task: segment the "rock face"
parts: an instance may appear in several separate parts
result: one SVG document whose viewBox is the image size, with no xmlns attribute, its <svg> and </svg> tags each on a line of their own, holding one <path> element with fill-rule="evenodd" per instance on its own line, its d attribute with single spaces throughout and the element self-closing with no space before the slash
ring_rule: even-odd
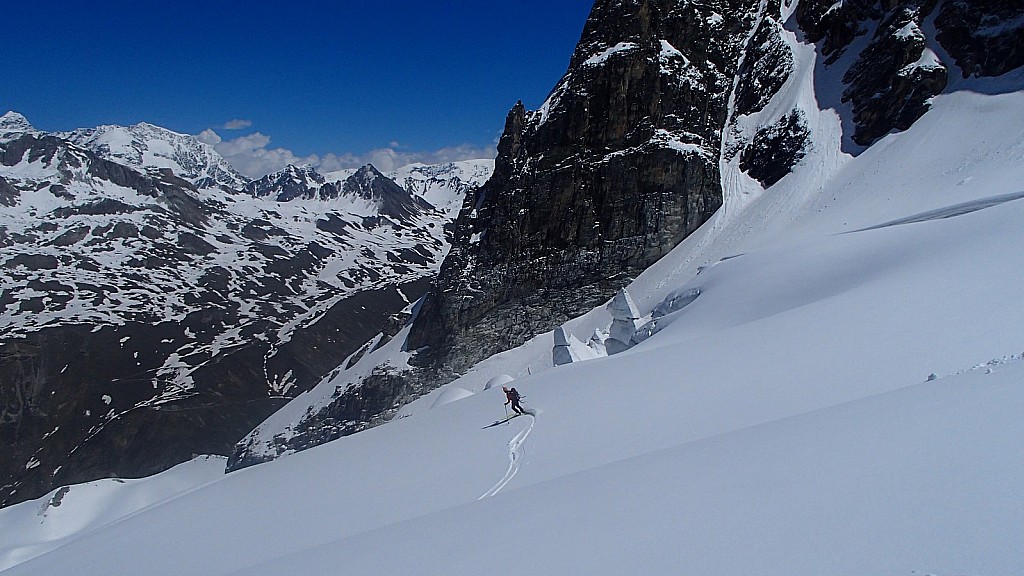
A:
<svg viewBox="0 0 1024 576">
<path fill-rule="evenodd" d="M 929 99 L 942 91 L 947 81 L 947 71 L 933 51 L 926 44 L 926 39 L 921 27 L 925 18 L 934 10 L 937 0 L 902 0 L 895 2 L 880 2 L 873 0 L 858 0 L 836 4 L 822 0 L 806 0 L 801 2 L 797 12 L 799 24 L 811 41 L 822 41 L 822 51 L 830 63 L 836 62 L 856 38 L 866 33 L 870 24 L 877 23 L 867 45 L 843 77 L 846 86 L 842 101 L 852 103 L 856 128 L 852 139 L 859 144 L 869 145 L 892 130 L 905 130 L 927 110 Z"/>
<path fill-rule="evenodd" d="M 35 131 L 21 115 L 7 114 L 0 121 L 0 358 L 0 435 L 4 440 L 4 457 L 0 459 L 0 506 L 38 496 L 60 485 L 113 476 L 135 477 L 155 473 L 200 453 L 229 454 L 237 441 L 287 401 L 313 385 L 382 330 L 394 333 L 393 316 L 422 294 L 448 248 L 445 216 L 368 165 L 323 195 L 327 183 L 312 190 L 289 187 L 295 172 L 266 179 L 259 195 L 218 185 L 202 188 L 193 182 L 209 177 L 210 169 L 185 180 L 168 168 L 133 166 L 110 149 L 103 155 L 62 136 Z M 150 137 L 146 149 L 175 149 Z M 220 165 L 212 156 L 206 166 Z"/>
<path fill-rule="evenodd" d="M 749 145 L 744 148 L 740 155 L 740 168 L 767 188 L 774 184 L 790 172 L 806 154 L 806 148 L 810 133 L 802 113 L 798 110 L 794 110 L 775 123 L 758 129 Z"/>
<path fill-rule="evenodd" d="M 893 130 L 905 130 L 927 111 L 930 99 L 946 87 L 949 72 L 928 43 L 935 41 L 954 58 L 964 76 L 996 76 L 1024 65 L 1024 7 L 1021 3 L 991 0 L 849 0 L 839 3 L 827 0 L 801 0 L 797 9 L 798 23 L 810 41 L 819 42 L 827 62 L 836 63 L 858 38 L 863 37 L 868 41 L 845 74 L 843 100 L 852 104 L 856 129 L 852 139 L 859 144 L 868 145 Z M 926 20 L 934 15 L 935 39 L 928 38 Z"/>
<path fill-rule="evenodd" d="M 920 27 L 923 19 L 934 7 L 935 1 L 903 3 L 883 16 L 871 41 L 843 78 L 848 87 L 843 96 L 844 101 L 852 101 L 857 130 L 852 138 L 860 144 L 870 144 L 893 129 L 904 130 L 927 111 L 929 100 L 945 88 L 947 81 L 947 71 L 933 51 L 926 46 L 926 38 Z"/>
<path fill-rule="evenodd" d="M 946 0 L 942 4 L 935 22 L 938 32 L 938 40 L 956 61 L 964 78 L 971 76 L 998 76 L 1024 65 L 1024 3 L 1004 0 Z"/>
<path fill-rule="evenodd" d="M 603 302 L 632 277 L 666 253 L 713 214 L 722 201 L 717 167 L 728 98 L 744 41 L 753 24 L 757 2 L 597 1 L 566 73 L 540 110 L 529 113 L 518 103 L 508 115 L 493 176 L 466 204 L 459 218 L 453 247 L 410 335 L 410 348 L 421 349 L 421 360 L 459 373 L 480 359 L 525 340 Z"/>
</svg>

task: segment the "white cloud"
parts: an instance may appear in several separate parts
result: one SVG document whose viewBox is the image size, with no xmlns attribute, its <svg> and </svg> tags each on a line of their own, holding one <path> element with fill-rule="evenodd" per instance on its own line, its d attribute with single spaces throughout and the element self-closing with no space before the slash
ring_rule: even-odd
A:
<svg viewBox="0 0 1024 576">
<path fill-rule="evenodd" d="M 222 127 L 228 130 L 238 130 L 248 128 L 252 126 L 252 121 L 247 119 L 232 119 L 224 124 Z"/>
<path fill-rule="evenodd" d="M 269 173 L 281 170 L 289 164 L 300 165 L 319 165 L 320 159 L 316 154 L 303 157 L 295 155 L 292 151 L 282 148 L 267 148 L 272 138 L 257 132 L 226 141 L 212 129 L 206 129 L 196 137 L 201 141 L 209 144 L 237 170 L 248 177 L 257 178 Z"/>
<path fill-rule="evenodd" d="M 196 136 L 199 141 L 212 146 L 216 146 L 218 144 L 222 141 L 221 137 L 212 129 L 206 129 Z"/>
<path fill-rule="evenodd" d="M 467 144 L 451 147 L 447 147 L 432 151 L 399 151 L 397 143 L 393 142 L 391 147 L 372 150 L 364 154 L 354 154 L 348 153 L 340 155 L 332 154 L 325 154 L 317 166 L 321 172 L 326 172 L 348 168 L 357 168 L 369 163 L 373 165 L 382 172 L 387 172 L 412 163 L 438 164 L 472 159 L 493 158 L 497 152 L 494 148 L 473 146 Z"/>
<path fill-rule="evenodd" d="M 259 132 L 254 133 L 229 140 L 220 142 L 216 145 L 218 152 L 226 156 L 233 156 L 247 154 L 255 154 L 262 153 L 271 140 L 269 136 L 264 135 Z"/>
<path fill-rule="evenodd" d="M 226 141 L 212 129 L 206 129 L 197 136 L 200 141 L 209 144 L 237 170 L 248 177 L 256 178 L 280 170 L 289 165 L 312 165 L 321 173 L 350 168 L 357 168 L 369 163 L 382 172 L 388 172 L 412 163 L 436 164 L 472 159 L 493 158 L 496 152 L 494 148 L 463 145 L 443 148 L 433 151 L 412 152 L 399 150 L 399 142 L 391 142 L 390 147 L 372 150 L 363 154 L 350 153 L 298 156 L 291 151 L 283 148 L 267 148 L 272 138 L 257 132 Z"/>
</svg>

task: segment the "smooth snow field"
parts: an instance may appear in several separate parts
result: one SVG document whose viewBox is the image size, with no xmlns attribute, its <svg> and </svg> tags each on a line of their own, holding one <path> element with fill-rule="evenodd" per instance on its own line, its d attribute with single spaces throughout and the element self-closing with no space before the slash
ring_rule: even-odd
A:
<svg viewBox="0 0 1024 576">
<path fill-rule="evenodd" d="M 72 486 L 53 507 L 54 495 L 0 510 L 0 566 L 4 575 L 361 575 L 684 574 L 726 576 L 1019 576 L 1024 573 L 1024 110 L 1023 77 L 1017 72 L 997 81 L 953 84 L 918 123 L 853 157 L 840 154 L 825 112 L 814 130 L 818 147 L 797 171 L 766 191 L 735 190 L 738 200 L 628 287 L 644 314 L 674 291 L 700 288 L 700 297 L 668 317 L 663 330 L 621 354 L 550 368 L 551 334 L 534 340 L 410 406 L 403 419 L 229 475 L 202 459 L 139 482 Z M 535 414 L 484 428 L 505 415 L 500 387 L 484 388 L 489 364 L 518 377 L 513 382 Z M 600 309 L 567 326 L 583 341 L 608 318 Z M 145 501 L 122 506 L 121 494 Z"/>
</svg>

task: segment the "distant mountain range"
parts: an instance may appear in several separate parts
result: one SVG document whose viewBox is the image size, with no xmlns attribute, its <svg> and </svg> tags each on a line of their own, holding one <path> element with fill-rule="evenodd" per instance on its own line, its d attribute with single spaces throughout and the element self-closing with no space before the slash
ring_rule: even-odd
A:
<svg viewBox="0 0 1024 576">
<path fill-rule="evenodd" d="M 48 133 L 35 130 L 24 117 L 11 111 L 0 118 L 0 278 L 4 287 L 0 302 L 0 375 L 0 429 L 12 442 L 0 468 L 1 501 L 11 503 L 45 492 L 50 486 L 104 476 L 133 476 L 156 472 L 200 452 L 227 453 L 232 444 L 281 404 L 309 387 L 386 326 L 402 325 L 394 316 L 421 296 L 450 246 L 445 229 L 466 191 L 489 176 L 489 159 L 437 166 L 411 166 L 398 171 L 408 189 L 369 165 L 324 177 L 311 168 L 293 166 L 255 181 L 245 179 L 205 143 L 149 124 Z"/>
</svg>

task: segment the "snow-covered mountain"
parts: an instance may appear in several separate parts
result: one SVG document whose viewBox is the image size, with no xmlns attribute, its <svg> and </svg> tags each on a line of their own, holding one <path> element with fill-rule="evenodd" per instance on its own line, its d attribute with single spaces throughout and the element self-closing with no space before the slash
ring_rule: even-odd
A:
<svg viewBox="0 0 1024 576">
<path fill-rule="evenodd" d="M 927 114 L 934 97 L 946 91 L 952 77 L 988 77 L 1024 65 L 1019 8 L 977 2 L 967 13 L 958 2 L 832 3 L 814 0 L 782 4 L 776 0 L 706 3 L 608 0 L 596 2 L 565 74 L 539 109 L 528 112 L 520 102 L 508 113 L 492 177 L 469 197 L 453 227 L 453 246 L 418 313 L 404 347 L 416 353 L 399 365 L 338 376 L 339 395 L 313 395 L 313 405 L 291 408 L 291 422 L 279 414 L 240 445 L 229 466 L 243 466 L 338 435 L 338 422 L 356 421 L 369 411 L 385 415 L 403 402 L 473 370 L 475 363 L 550 330 L 603 303 L 710 219 L 726 217 L 766 190 L 773 190 L 800 166 L 811 165 L 821 179 L 833 173 L 844 156 L 862 154 L 884 135 L 909 128 Z"/>
<path fill-rule="evenodd" d="M 0 558 L 7 574 L 112 574 L 279 575 L 320 573 L 591 574 L 945 575 L 1024 573 L 1021 439 L 1024 391 L 1024 308 L 1019 303 L 1024 274 L 1024 188 L 1024 76 L 1019 70 L 991 79 L 953 79 L 924 116 L 905 131 L 887 135 L 857 156 L 842 153 L 841 118 L 828 108 L 806 118 L 815 147 L 774 187 L 740 197 L 626 286 L 643 321 L 660 309 L 661 330 L 619 354 L 553 367 L 551 333 L 480 363 L 468 375 L 406 407 L 401 419 L 273 462 L 222 476 L 218 464 L 201 459 L 147 480 L 73 486 L 0 511 Z M 564 325 L 570 336 L 583 342 L 613 320 L 603 306 Z M 516 386 L 534 414 L 485 429 L 503 415 L 501 384 Z M 399 336 L 365 357 L 377 365 L 408 360 Z M 816 48 L 787 34 L 799 62 Z M 794 68 L 806 82 L 816 66 Z"/>
<path fill-rule="evenodd" d="M 421 197 L 432 205 L 448 214 L 454 219 L 460 209 L 469 191 L 485 183 L 494 171 L 494 159 L 481 159 L 455 162 L 447 164 L 430 165 L 419 163 L 407 165 L 387 174 L 390 178 L 409 191 Z"/>
<path fill-rule="evenodd" d="M 321 194 L 321 188 L 328 184 L 324 176 L 320 174 L 312 166 L 299 166 L 289 165 L 284 169 L 253 180 L 246 184 L 245 190 L 256 197 L 270 197 L 278 201 L 286 202 L 297 198 L 308 199 L 318 198 L 324 200 L 337 197 L 337 188 L 332 184 Z M 346 178 L 350 176 L 354 171 L 348 171 Z"/>
<path fill-rule="evenodd" d="M 385 177 L 413 195 L 445 213 L 447 218 L 454 219 L 469 191 L 482 185 L 490 176 L 494 168 L 494 161 L 490 159 L 480 159 L 433 165 L 417 163 L 408 165 L 386 174 L 376 173 Z M 367 182 L 373 182 L 364 175 L 360 175 L 353 181 L 359 169 L 347 169 L 320 174 L 315 168 L 308 166 L 289 166 L 282 170 L 252 181 L 246 186 L 246 190 L 257 196 L 275 195 L 279 200 L 287 201 L 296 198 L 314 198 L 327 199 L 337 196 L 347 184 L 351 189 L 368 188 Z M 380 194 L 365 190 L 356 194 Z"/>
<path fill-rule="evenodd" d="M 140 482 L 75 485 L 0 511 L 0 559 L 8 574 L 273 574 L 352 573 L 524 574 L 1015 575 L 1024 573 L 1021 445 L 1024 365 L 1024 252 L 1024 71 L 1024 6 L 978 1 L 897 2 L 604 0 L 597 2 L 567 75 L 538 112 L 515 107 L 508 119 L 493 178 L 463 204 L 452 250 L 428 299 L 409 309 L 417 319 L 388 338 L 376 336 L 248 435 L 234 461 L 277 460 L 224 475 L 204 458 Z M 533 414 L 504 423 L 502 384 L 516 386 Z M 419 393 L 387 424 L 336 439 Z"/>
<path fill-rule="evenodd" d="M 24 117 L 10 112 L 0 119 L 0 276 L 4 289 L 0 300 L 2 428 L 10 442 L 0 468 L 1 501 L 19 501 L 48 491 L 52 486 L 111 475 L 134 476 L 154 473 L 202 452 L 227 454 L 233 444 L 289 398 L 316 383 L 373 336 L 401 328 L 399 313 L 422 294 L 449 246 L 444 229 L 450 218 L 366 165 L 325 197 L 289 197 L 281 183 L 274 193 L 260 194 L 252 184 L 243 191 L 208 181 L 229 174 L 212 150 L 173 133 L 146 125 L 53 135 L 34 130 Z"/>
<path fill-rule="evenodd" d="M 6 141 L 13 137 L 19 137 L 24 134 L 29 133 L 38 133 L 31 124 L 26 117 L 19 113 L 13 111 L 9 111 L 0 117 L 0 141 Z"/>
<path fill-rule="evenodd" d="M 154 169 L 169 169 L 176 175 L 189 181 L 198 188 L 225 186 L 232 189 L 240 189 L 248 180 L 236 170 L 208 144 L 201 142 L 195 136 L 177 133 L 148 123 L 140 123 L 128 127 L 108 125 L 55 134 L 60 137 L 92 151 L 105 159 L 127 165 L 138 170 Z"/>
</svg>

